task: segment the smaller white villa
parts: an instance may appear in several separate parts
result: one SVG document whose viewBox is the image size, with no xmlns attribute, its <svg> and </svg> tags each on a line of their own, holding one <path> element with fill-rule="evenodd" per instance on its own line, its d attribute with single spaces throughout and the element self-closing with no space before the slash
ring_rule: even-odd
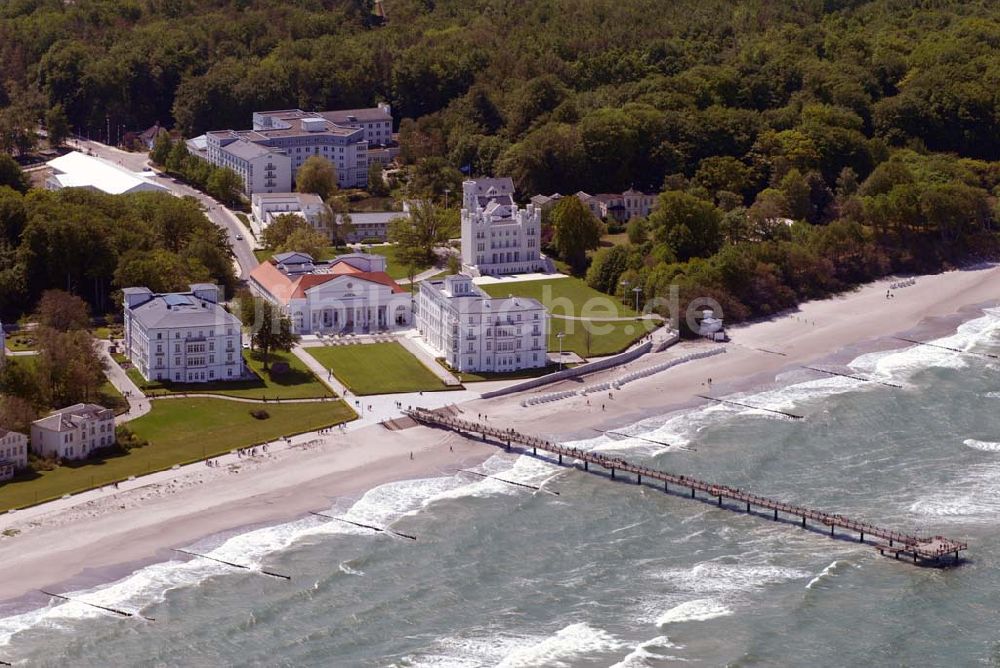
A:
<svg viewBox="0 0 1000 668">
<path fill-rule="evenodd" d="M 141 192 L 169 192 L 167 188 L 149 179 L 144 174 L 137 174 L 105 160 L 76 151 L 73 151 L 45 163 L 53 172 L 45 181 L 45 189 L 52 190 L 74 187 L 91 189 L 114 195 Z"/>
<path fill-rule="evenodd" d="M 321 224 L 321 219 L 325 206 L 323 200 L 318 195 L 309 193 L 271 193 L 257 192 L 251 196 L 251 225 L 258 236 L 262 231 L 272 224 L 277 217 L 283 215 L 293 215 L 302 219 L 315 228 L 319 228 Z"/>
<path fill-rule="evenodd" d="M 300 334 L 327 333 L 368 333 L 408 326 L 412 318 L 412 305 L 410 293 L 398 285 L 386 272 L 386 258 L 380 255 L 357 253 L 342 255 L 327 262 L 316 261 L 307 253 L 289 252 L 279 254 L 262 263 L 250 273 L 249 284 L 260 296 L 279 306 L 284 314 L 290 318 L 293 331 Z"/>
<path fill-rule="evenodd" d="M 548 313 L 538 300 L 520 297 L 492 298 L 473 283 L 471 276 L 458 274 L 439 280 L 421 282 L 417 310 L 417 327 L 428 343 L 453 369 L 463 372 L 505 372 L 544 367 L 547 363 Z"/>
<path fill-rule="evenodd" d="M 540 253 L 541 209 L 532 204 L 522 209 L 515 204 L 513 183 L 511 177 L 483 178 L 463 182 L 463 207 L 461 213 L 461 259 L 464 271 L 474 276 L 554 271 L 552 263 Z"/>
<path fill-rule="evenodd" d="M 157 294 L 144 287 L 124 288 L 124 337 L 125 353 L 142 376 L 150 381 L 203 382 L 240 379 L 244 374 L 241 347 L 241 321 L 219 305 L 219 287 L 213 284 L 192 284 L 189 292 Z"/>
<path fill-rule="evenodd" d="M 16 471 L 28 467 L 28 438 L 25 434 L 0 428 L 0 480 L 9 480 L 15 475 Z"/>
<path fill-rule="evenodd" d="M 53 457 L 59 459 L 82 459 L 87 457 L 95 450 L 108 447 L 116 442 L 114 412 L 97 404 L 88 404 L 80 403 L 54 412 L 48 416 L 31 423 L 31 450 L 42 457 Z"/>
</svg>

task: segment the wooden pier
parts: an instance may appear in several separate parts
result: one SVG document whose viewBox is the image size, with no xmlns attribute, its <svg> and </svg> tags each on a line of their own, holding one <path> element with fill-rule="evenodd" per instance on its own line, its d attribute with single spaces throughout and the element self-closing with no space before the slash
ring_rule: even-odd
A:
<svg viewBox="0 0 1000 668">
<path fill-rule="evenodd" d="M 405 410 L 410 418 L 423 425 L 441 428 L 492 441 L 508 450 L 515 446 L 523 450 L 530 449 L 535 456 L 540 450 L 553 456 L 559 465 L 578 467 L 576 462 L 582 462 L 583 471 L 591 472 L 592 465 L 609 472 L 611 480 L 623 473 L 634 475 L 636 484 L 661 487 L 666 492 L 671 492 L 671 485 L 694 500 L 699 492 L 713 498 L 718 507 L 730 510 L 773 514 L 773 520 L 794 518 L 805 529 L 810 523 L 828 528 L 830 537 L 836 537 L 838 529 L 858 535 L 858 541 L 871 545 L 881 554 L 921 565 L 934 566 L 959 565 L 962 561 L 961 552 L 967 550 L 967 544 L 940 536 L 924 537 L 904 533 L 842 516 L 782 502 L 735 488 L 646 467 L 619 458 L 560 445 L 541 438 L 424 409 Z"/>
</svg>

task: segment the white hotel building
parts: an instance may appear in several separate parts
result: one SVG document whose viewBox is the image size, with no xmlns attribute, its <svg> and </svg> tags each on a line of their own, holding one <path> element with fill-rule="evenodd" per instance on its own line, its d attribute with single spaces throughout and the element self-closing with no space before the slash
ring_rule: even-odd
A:
<svg viewBox="0 0 1000 668">
<path fill-rule="evenodd" d="M 32 423 L 31 430 L 31 450 L 42 457 L 52 457 L 60 459 L 82 459 L 88 457 L 94 450 L 109 447 L 116 442 L 114 412 L 99 405 L 80 403 L 54 412 L 48 416 Z"/>
<path fill-rule="evenodd" d="M 143 377 L 150 381 L 166 381 L 191 383 L 241 379 L 243 372 L 240 320 L 219 305 L 219 288 L 212 284 L 193 284 L 189 292 L 157 294 L 144 287 L 131 287 L 124 290 L 124 331 L 125 353 Z"/>
<path fill-rule="evenodd" d="M 421 281 L 417 306 L 417 327 L 428 343 L 453 369 L 463 372 L 510 372 L 523 369 L 544 367 L 547 362 L 548 313 L 539 301 L 522 297 L 492 298 L 474 284 L 470 275 L 456 274 L 437 281 Z"/>
<path fill-rule="evenodd" d="M 0 481 L 10 479 L 15 475 L 16 471 L 28 467 L 28 437 L 22 433 L 7 430 L 0 426 Z"/>
<path fill-rule="evenodd" d="M 311 156 L 318 155 L 328 159 L 336 168 L 339 186 L 343 188 L 367 186 L 370 147 L 386 145 L 392 143 L 392 118 L 390 104 L 381 104 L 374 108 L 323 112 L 308 112 L 298 109 L 258 112 L 253 113 L 251 130 L 220 130 L 206 133 L 203 143 L 200 137 L 188 142 L 189 150 L 213 164 L 231 168 L 243 177 L 245 194 L 291 192 L 298 168 Z"/>
<path fill-rule="evenodd" d="M 495 275 L 553 270 L 550 262 L 540 253 L 541 209 L 530 204 L 525 208 L 519 208 L 513 201 L 514 189 L 512 178 L 483 178 L 463 182 L 463 208 L 461 212 L 461 259 L 464 270 L 473 275 Z"/>
</svg>

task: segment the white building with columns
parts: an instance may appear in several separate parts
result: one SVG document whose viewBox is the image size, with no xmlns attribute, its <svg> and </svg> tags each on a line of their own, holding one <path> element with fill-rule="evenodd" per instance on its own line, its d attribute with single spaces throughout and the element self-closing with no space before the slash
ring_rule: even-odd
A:
<svg viewBox="0 0 1000 668">
<path fill-rule="evenodd" d="M 188 292 L 157 294 L 144 287 L 124 288 L 124 332 L 125 354 L 144 378 L 150 381 L 195 383 L 242 379 L 244 368 L 241 347 L 241 321 L 219 304 L 219 287 L 213 284 L 193 284 Z"/>
<path fill-rule="evenodd" d="M 293 331 L 298 334 L 335 333 L 371 333 L 410 326 L 412 320 L 412 301 L 410 293 L 395 282 L 386 272 L 386 258 L 380 255 L 357 253 L 339 256 L 327 262 L 317 262 L 307 253 L 290 252 L 279 254 L 262 263 L 250 273 L 249 284 L 256 293 L 275 304 L 290 318 Z"/>
<path fill-rule="evenodd" d="M 553 271 L 552 263 L 540 253 L 541 209 L 529 204 L 524 208 L 518 207 L 514 201 L 514 187 L 511 177 L 483 178 L 463 182 L 463 207 L 461 213 L 461 259 L 464 270 L 474 276 Z"/>
<path fill-rule="evenodd" d="M 447 363 L 451 368 L 461 372 L 505 372 L 544 367 L 547 363 L 548 313 L 539 301 L 523 297 L 493 298 L 476 286 L 470 276 L 458 273 L 439 280 L 421 281 L 417 306 L 417 327 L 428 343 Z"/>
</svg>

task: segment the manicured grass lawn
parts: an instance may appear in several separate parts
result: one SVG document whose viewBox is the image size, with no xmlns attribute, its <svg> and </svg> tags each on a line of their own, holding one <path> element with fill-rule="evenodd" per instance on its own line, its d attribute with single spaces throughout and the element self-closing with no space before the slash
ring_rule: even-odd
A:
<svg viewBox="0 0 1000 668">
<path fill-rule="evenodd" d="M 653 322 L 640 320 L 620 322 L 587 322 L 550 318 L 549 351 L 559 351 L 558 333 L 562 332 L 566 333 L 562 345 L 562 351 L 572 351 L 584 358 L 609 355 L 623 351 L 639 338 L 652 331 Z"/>
<path fill-rule="evenodd" d="M 628 236 L 625 232 L 614 234 L 607 234 L 602 237 L 600 241 L 600 247 L 610 247 L 627 244 L 629 243 Z"/>
<path fill-rule="evenodd" d="M 480 286 L 489 294 L 496 297 L 505 297 L 511 294 L 539 300 L 548 309 L 559 315 L 570 315 L 576 317 L 593 317 L 597 318 L 616 317 L 629 317 L 638 315 L 631 307 L 622 304 L 621 299 L 601 292 L 589 287 L 583 280 L 573 277 L 567 277 L 525 281 L 511 281 Z"/>
<path fill-rule="evenodd" d="M 376 343 L 339 346 L 312 347 L 304 349 L 326 368 L 332 369 L 335 376 L 356 395 L 363 395 L 455 389 L 447 386 L 399 343 Z"/>
<path fill-rule="evenodd" d="M 394 245 L 381 245 L 362 249 L 362 252 L 381 255 L 387 257 L 387 268 L 386 272 L 395 280 L 409 278 L 409 266 L 405 263 L 398 259 L 398 247 Z M 423 265 L 417 267 L 414 275 L 418 274 L 430 268 L 430 265 Z"/>
<path fill-rule="evenodd" d="M 549 351 L 558 351 L 560 345 L 557 337 L 558 333 L 566 333 L 561 346 L 564 351 L 572 351 L 583 357 L 602 356 L 620 352 L 649 331 L 647 322 L 639 321 L 601 322 L 600 318 L 620 318 L 635 317 L 637 313 L 614 296 L 607 295 L 591 288 L 583 280 L 572 277 L 523 281 L 485 285 L 481 286 L 490 296 L 501 297 L 512 295 L 537 299 L 554 315 L 550 320 Z M 557 316 L 569 316 L 594 319 L 590 321 L 565 319 Z"/>
<path fill-rule="evenodd" d="M 202 383 L 170 383 L 145 380 L 133 366 L 127 372 L 130 378 L 148 394 L 206 393 L 253 399 L 293 399 L 330 397 L 334 394 L 315 377 L 309 369 L 293 354 L 279 351 L 270 353 L 270 364 L 272 369 L 276 363 L 285 362 L 289 367 L 287 372 L 278 374 L 263 371 L 263 363 L 258 354 L 243 350 L 244 356 L 250 367 L 257 375 L 257 379 L 247 380 L 221 381 Z"/>
<path fill-rule="evenodd" d="M 0 511 L 24 506 L 143 474 L 225 453 L 233 449 L 273 440 L 279 437 L 318 429 L 355 419 L 355 412 L 341 401 L 297 404 L 251 404 L 215 399 L 169 399 L 154 402 L 152 412 L 130 423 L 131 430 L 151 444 L 126 453 L 116 453 L 105 458 L 61 466 L 52 471 L 33 473 L 0 486 Z M 262 408 L 270 414 L 270 419 L 258 420 L 249 415 L 250 409 Z"/>
</svg>

